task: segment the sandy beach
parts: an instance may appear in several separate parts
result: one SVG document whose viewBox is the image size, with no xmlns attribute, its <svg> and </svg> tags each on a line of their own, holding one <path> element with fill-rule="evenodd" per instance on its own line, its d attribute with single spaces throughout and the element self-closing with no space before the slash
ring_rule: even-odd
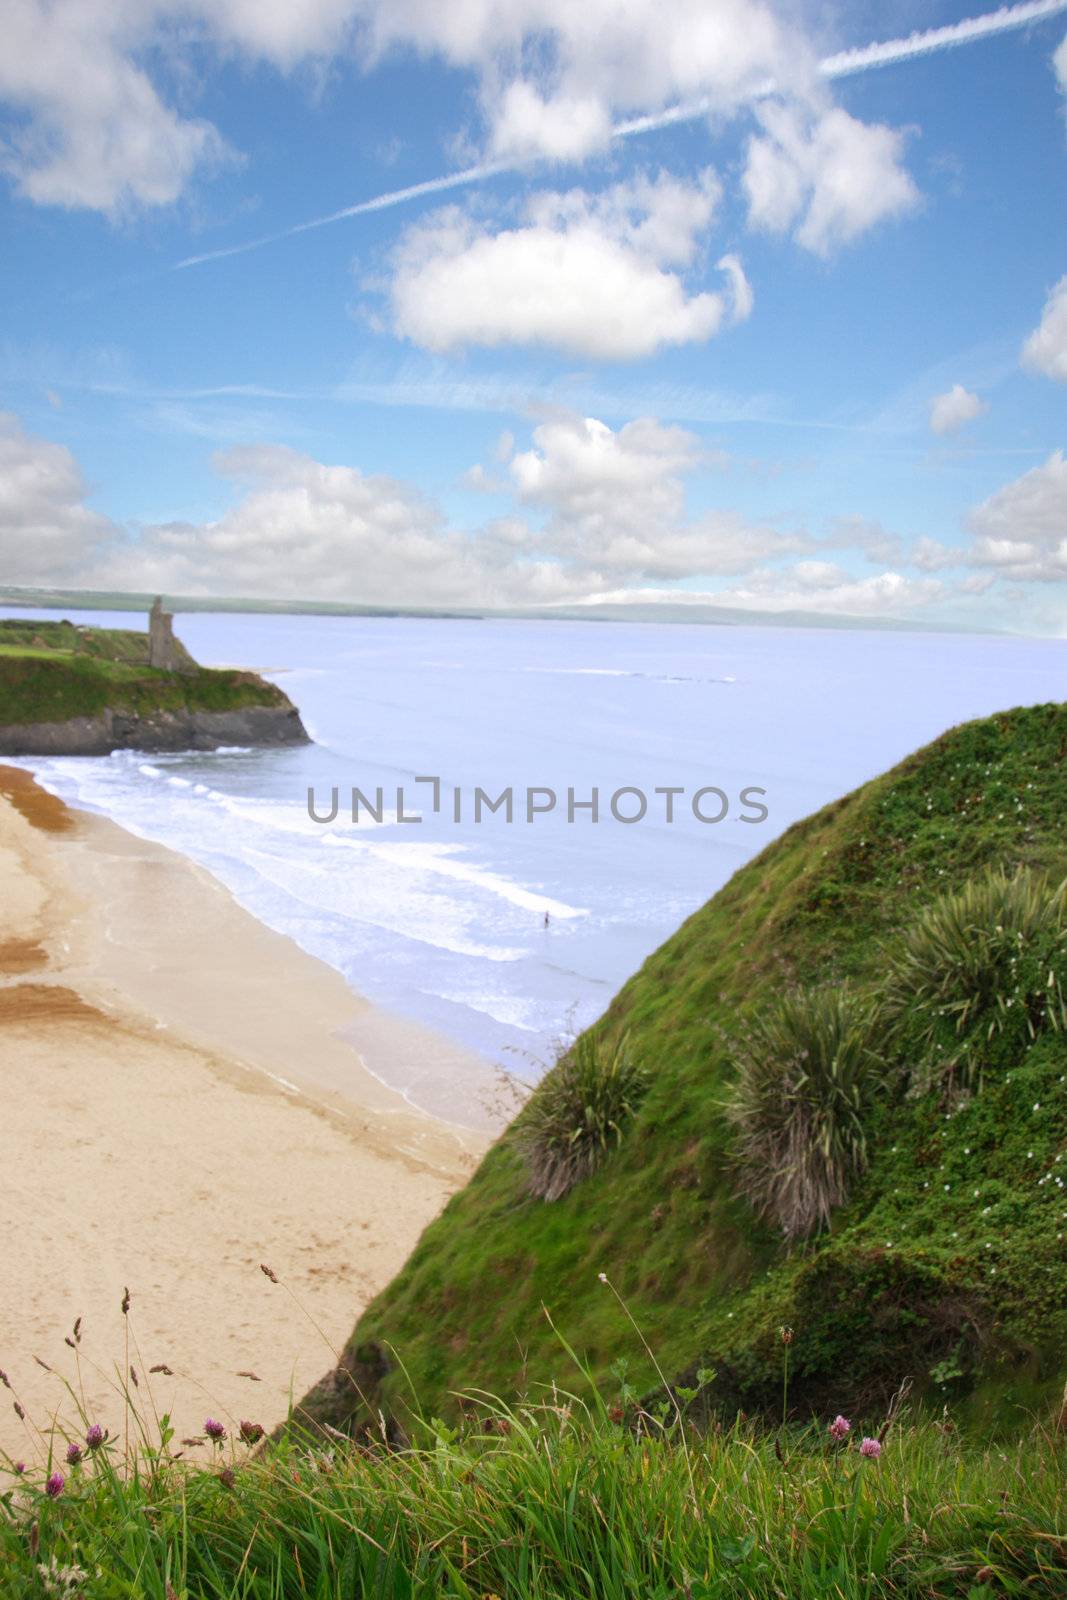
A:
<svg viewBox="0 0 1067 1600">
<path fill-rule="evenodd" d="M 419 1048 L 419 1039 L 354 996 L 339 975 L 254 921 L 211 876 L 173 852 L 135 838 L 104 819 L 70 811 L 19 769 L 0 767 L 0 1173 L 5 1235 L 0 1364 L 13 1387 L 0 1391 L 0 1447 L 16 1459 L 41 1455 L 36 1428 L 76 1410 L 63 1382 L 69 1379 L 91 1417 L 116 1432 L 125 1428 L 119 1374 L 131 1364 L 137 1372 L 136 1399 L 147 1414 L 169 1412 L 180 1436 L 195 1436 L 209 1413 L 233 1428 L 242 1417 L 270 1426 L 329 1365 L 362 1308 L 402 1264 L 422 1230 L 473 1168 L 494 1117 L 487 1103 L 480 1130 L 447 1124 L 415 1110 L 367 1069 L 356 1043 L 363 1034 L 381 1050 Z M 456 1062 L 475 1082 L 478 1062 Z"/>
</svg>

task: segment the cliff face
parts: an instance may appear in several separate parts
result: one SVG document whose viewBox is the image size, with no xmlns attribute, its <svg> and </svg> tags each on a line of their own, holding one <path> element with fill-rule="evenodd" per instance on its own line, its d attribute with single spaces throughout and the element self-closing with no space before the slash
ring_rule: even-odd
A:
<svg viewBox="0 0 1067 1600">
<path fill-rule="evenodd" d="M 152 752 L 191 750 L 211 751 L 224 746 L 270 746 L 308 743 L 308 737 L 296 708 L 287 699 L 283 705 L 251 705 L 230 710 L 174 709 L 138 712 L 104 709 L 96 714 L 53 721 L 0 724 L 0 755 L 104 755 L 123 748 Z"/>
</svg>

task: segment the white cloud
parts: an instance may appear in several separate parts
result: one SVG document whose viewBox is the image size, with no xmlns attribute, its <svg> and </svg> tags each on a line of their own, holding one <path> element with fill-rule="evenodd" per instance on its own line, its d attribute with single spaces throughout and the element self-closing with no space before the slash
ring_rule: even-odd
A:
<svg viewBox="0 0 1067 1600">
<path fill-rule="evenodd" d="M 1015 583 L 1057 583 L 1067 578 L 1067 462 L 1062 451 L 1056 451 L 1042 464 L 1011 481 L 969 512 L 963 522 L 972 537 L 969 543 L 952 545 L 930 538 L 918 539 L 907 556 L 910 564 L 930 574 L 950 568 L 974 568 L 971 584 L 987 585 L 999 577 Z"/>
<path fill-rule="evenodd" d="M 970 512 L 966 523 L 976 538 L 966 556 L 967 564 L 985 568 L 1015 580 L 1061 581 L 1067 577 L 1067 462 L 1062 451 L 1055 451 L 1046 462 L 1015 479 Z"/>
<path fill-rule="evenodd" d="M 92 208 L 108 214 L 175 201 L 195 175 L 227 155 L 225 139 L 211 123 L 183 109 L 193 83 L 234 54 L 288 73 L 307 63 L 356 60 L 368 71 L 391 49 L 434 55 L 474 76 L 481 125 L 466 136 L 482 153 L 469 178 L 527 159 L 580 160 L 604 148 L 613 135 L 700 109 L 719 125 L 773 89 L 796 116 L 800 133 L 785 146 L 758 140 L 752 164 L 777 191 L 800 182 L 806 212 L 797 237 L 821 252 L 913 202 L 914 190 L 898 163 L 899 135 L 827 110 L 827 80 L 788 0 L 631 0 L 449 0 L 169 0 L 7 0 L 0 68 L 0 96 L 22 121 L 0 154 L 0 161 L 23 195 L 37 203 Z M 180 77 L 184 91 L 168 98 L 167 89 Z"/>
<path fill-rule="evenodd" d="M 727 507 L 690 516 L 685 505 L 685 480 L 714 464 L 694 434 L 644 417 L 614 431 L 596 419 L 559 414 L 536 426 L 528 450 L 504 446 L 497 492 L 513 495 L 513 511 L 473 530 L 450 525 L 439 505 L 406 482 L 319 460 L 279 445 L 245 446 L 217 456 L 215 465 L 238 489 L 234 504 L 215 520 L 145 526 L 132 534 L 87 507 L 84 477 L 68 449 L 25 433 L 12 416 L 0 420 L 0 562 L 9 582 L 210 595 L 338 599 L 379 605 L 488 606 L 549 604 L 611 594 L 636 597 L 652 586 L 734 578 L 700 597 L 719 604 L 767 610 L 905 616 L 982 593 L 1001 580 L 1038 583 L 1067 577 L 1067 462 L 1059 452 L 971 512 L 972 545 L 954 550 L 927 540 L 907 557 L 917 575 L 889 568 L 863 579 L 814 554 L 829 542 L 749 520 Z M 835 534 L 841 545 L 893 560 L 883 529 L 858 523 Z M 970 575 L 950 586 L 931 574 L 944 567 L 971 568 Z M 695 598 L 668 588 L 662 597 Z"/>
<path fill-rule="evenodd" d="M 521 504 L 547 513 L 542 546 L 560 559 L 586 570 L 592 583 L 597 573 L 636 582 L 748 571 L 761 561 L 806 550 L 812 542 L 804 535 L 782 533 L 727 509 L 687 517 L 683 478 L 708 462 L 697 437 L 678 427 L 666 427 L 650 418 L 637 419 L 616 431 L 596 419 L 564 415 L 538 425 L 533 434 L 533 448 L 514 454 L 509 469 Z"/>
<path fill-rule="evenodd" d="M 192 14 L 223 43 L 236 45 L 251 56 L 265 60 L 282 70 L 289 70 L 306 59 L 331 55 L 351 44 L 353 26 L 368 7 L 363 0 L 275 0 L 134 0 L 136 7 L 158 16 L 180 17 Z M 383 5 L 393 0 L 379 0 Z"/>
<path fill-rule="evenodd" d="M 13 178 L 20 193 L 38 204 L 93 208 L 111 214 L 132 203 L 156 205 L 175 201 L 197 166 L 217 161 L 226 148 L 209 122 L 183 118 L 164 104 L 145 71 L 136 64 L 128 50 L 139 30 L 121 27 L 125 18 L 131 25 L 154 8 L 116 3 L 113 12 L 102 2 L 44 4 L 42 0 L 8 0 L 4 12 L 4 38 L 0 56 L 0 95 L 24 120 L 0 147 L 0 167 Z"/>
<path fill-rule="evenodd" d="M 833 521 L 830 533 L 817 541 L 822 548 L 861 551 L 872 564 L 902 561 L 905 555 L 903 540 L 890 532 L 877 520 L 856 514 L 836 517 Z"/>
<path fill-rule="evenodd" d="M 941 541 L 925 535 L 915 541 L 909 553 L 909 563 L 924 572 L 936 572 L 952 567 L 959 567 L 967 564 L 968 552 L 966 547 L 947 545 Z"/>
<path fill-rule="evenodd" d="M 529 220 L 538 226 L 564 228 L 591 223 L 640 255 L 663 265 L 684 267 L 694 261 L 702 235 L 708 230 L 722 195 L 722 187 L 714 170 L 706 167 L 691 181 L 677 179 L 662 171 L 655 176 L 642 172 L 592 195 L 581 189 L 537 192 L 526 202 Z"/>
<path fill-rule="evenodd" d="M 1063 0 L 1023 0 L 950 25 L 914 31 L 909 35 L 846 49 L 819 60 L 816 71 L 823 85 L 877 68 L 942 52 L 1022 28 L 1064 9 Z M 177 265 L 185 267 L 253 250 L 305 231 L 397 205 L 426 194 L 473 184 L 516 164 L 516 158 L 503 157 L 384 194 L 242 244 L 186 258 Z M 586 121 L 595 128 L 591 142 L 599 140 L 599 113 L 588 109 L 597 103 L 561 97 L 561 130 L 548 127 L 553 110 L 552 101 L 529 90 L 528 80 L 509 81 L 505 72 L 495 79 L 504 83 L 503 96 L 525 87 L 528 93 L 516 95 L 517 112 L 544 127 L 545 155 L 561 147 L 575 151 L 582 141 L 574 126 Z M 704 92 L 681 101 L 675 99 L 651 111 L 614 122 L 609 136 L 616 141 L 630 136 L 723 116 L 733 105 Z M 792 91 L 802 99 L 811 76 L 807 50 L 795 35 L 790 39 L 789 64 L 797 74 Z M 787 74 L 757 83 L 750 97 L 757 100 L 778 91 L 789 80 Z M 531 137 L 521 127 L 517 146 L 524 149 Z M 1060 55 L 1061 77 L 1067 65 L 1061 58 L 1067 50 L 1067 40 Z M 455 7 L 442 14 L 450 19 Z"/>
<path fill-rule="evenodd" d="M 8 583 L 44 583 L 72 579 L 92 563 L 100 549 L 117 536 L 113 523 L 85 506 L 86 486 L 75 458 L 66 447 L 26 434 L 16 416 L 0 413 L 0 570 Z"/>
<path fill-rule="evenodd" d="M 216 457 L 216 468 L 241 490 L 235 504 L 215 520 L 145 526 L 133 537 L 84 506 L 85 484 L 68 450 L 25 434 L 12 417 L 0 433 L 0 558 L 10 581 L 199 594 L 331 598 L 386 605 L 528 604 L 573 598 L 619 583 L 670 581 L 702 574 L 732 575 L 811 547 L 803 534 L 783 534 L 726 509 L 688 518 L 683 479 L 703 466 L 722 464 L 705 456 L 695 435 L 642 418 L 614 431 L 599 421 L 561 414 L 535 428 L 531 450 L 510 450 L 499 490 L 514 495 L 515 513 L 472 531 L 449 526 L 440 507 L 408 483 L 348 466 L 326 465 L 290 448 L 265 444 L 232 449 Z"/>
<path fill-rule="evenodd" d="M 783 7 L 756 0 L 632 0 L 583 0 L 456 0 L 366 0 L 361 8 L 378 48 L 415 43 L 477 72 L 490 153 L 505 158 L 584 156 L 604 147 L 615 115 L 654 112 L 680 99 L 706 95 L 715 111 L 728 113 L 761 89 L 771 77 L 804 93 L 816 84 L 817 62 L 805 38 L 784 19 Z"/>
<path fill-rule="evenodd" d="M 683 474 L 692 470 L 700 456 L 697 440 L 680 428 L 665 428 L 650 419 L 639 419 L 616 432 L 594 418 L 563 417 L 535 428 L 532 449 L 516 454 L 509 465 L 520 503 L 547 513 L 544 542 L 556 554 L 592 569 L 647 576 L 650 558 L 672 564 L 674 557 L 667 547 L 679 539 L 684 516 Z"/>
<path fill-rule="evenodd" d="M 144 528 L 135 546 L 115 549 L 96 571 L 94 582 L 177 593 L 349 599 L 358 603 L 389 605 L 501 604 L 556 598 L 570 591 L 567 575 L 555 564 L 538 558 L 531 542 L 527 557 L 513 524 L 492 525 L 475 534 L 449 528 L 439 507 L 407 483 L 344 466 L 329 466 L 285 447 L 266 445 L 229 451 L 217 459 L 218 470 L 245 487 L 236 505 L 217 520 L 199 524 L 180 523 Z"/>
<path fill-rule="evenodd" d="M 184 114 L 165 102 L 160 83 L 185 71 L 186 88 L 193 76 L 188 70 L 190 44 L 213 47 L 216 59 L 236 51 L 285 71 L 309 59 L 330 55 L 346 46 L 363 0 L 211 0 L 5 0 L 0 61 L 0 96 L 21 120 L 0 149 L 0 163 L 23 196 L 39 204 L 87 208 L 114 215 L 135 206 L 163 206 L 176 200 L 197 171 L 215 165 L 229 154 L 225 140 L 208 120 Z"/>
<path fill-rule="evenodd" d="M 978 395 L 968 391 L 961 385 L 957 383 L 948 391 L 935 397 L 931 403 L 929 423 L 932 432 L 940 436 L 952 435 L 987 410 L 989 406 Z"/>
<path fill-rule="evenodd" d="M 901 163 L 903 134 L 882 124 L 863 124 L 838 107 L 814 114 L 799 105 L 769 99 L 755 108 L 764 133 L 749 140 L 743 179 L 751 225 L 779 233 L 792 229 L 798 244 L 824 257 L 881 221 L 914 209 L 919 200 L 918 190 Z"/>
<path fill-rule="evenodd" d="M 507 484 L 495 476 L 480 463 L 475 463 L 462 474 L 460 481 L 462 487 L 477 493 L 496 494 L 507 491 Z"/>
<path fill-rule="evenodd" d="M 491 157 L 509 159 L 539 157 L 555 161 L 580 160 L 594 150 L 605 147 L 611 138 L 612 126 L 608 106 L 596 96 L 575 97 L 560 95 L 550 102 L 543 99 L 532 85 L 525 81 L 517 81 L 507 86 L 500 97 Z"/>
<path fill-rule="evenodd" d="M 328 466 L 284 447 L 267 445 L 234 449 L 216 458 L 218 470 L 244 488 L 236 505 L 215 521 L 145 526 L 134 537 L 85 505 L 86 486 L 75 458 L 63 446 L 26 434 L 14 416 L 0 416 L 0 568 L 7 582 L 234 596 L 338 598 L 378 604 L 503 604 L 555 599 L 575 592 L 576 578 L 538 553 L 527 529 L 513 518 L 472 534 L 448 528 L 441 510 L 410 485 L 343 466 Z"/>
<path fill-rule="evenodd" d="M 1060 381 L 1067 382 L 1067 274 L 1055 286 L 1046 300 L 1040 325 L 1025 343 L 1022 358 L 1024 365 Z M 1067 71 L 1067 39 L 1061 51 Z"/>
<path fill-rule="evenodd" d="M 708 340 L 725 324 L 749 315 L 753 298 L 739 261 L 730 254 L 717 263 L 727 282 L 722 290 L 690 293 L 677 268 L 692 263 L 719 196 L 718 180 L 708 171 L 695 182 L 642 177 L 593 197 L 580 190 L 535 194 L 528 202 L 523 223 L 495 232 L 452 207 L 407 230 L 396 249 L 391 294 L 394 331 L 437 353 L 468 345 L 540 344 L 598 359 L 639 359 L 667 346 Z"/>
<path fill-rule="evenodd" d="M 641 420 L 615 433 L 594 420 L 564 419 L 535 429 L 535 449 L 512 456 L 509 479 L 521 507 L 548 514 L 543 528 L 520 516 L 504 517 L 473 533 L 450 528 L 438 506 L 404 483 L 341 466 L 328 466 L 280 446 L 259 446 L 229 452 L 217 459 L 220 471 L 246 486 L 239 503 L 215 522 L 147 527 L 135 549 L 120 549 L 97 571 L 94 586 L 103 583 L 182 593 L 246 594 L 346 598 L 371 604 L 526 604 L 576 598 L 610 581 L 748 571 L 757 561 L 805 547 L 806 542 L 749 523 L 730 511 L 686 522 L 678 473 L 692 469 L 698 459 L 691 435 Z"/>
<path fill-rule="evenodd" d="M 884 616 L 908 616 L 946 597 L 945 585 L 933 578 L 913 578 L 891 570 L 857 580 L 836 564 L 814 561 L 800 561 L 784 569 L 768 569 L 757 572 L 743 585 L 719 591 L 716 597 L 719 604 L 775 611 L 801 611 L 869 617 Z"/>
<path fill-rule="evenodd" d="M 1053 65 L 1062 91 L 1067 95 L 1067 34 L 1053 56 Z"/>
<path fill-rule="evenodd" d="M 701 446 L 697 436 L 677 426 L 665 426 L 650 418 L 636 419 L 615 431 L 599 420 L 563 414 L 534 428 L 532 449 L 511 454 L 509 467 L 521 500 L 536 505 L 547 506 L 570 517 L 600 515 L 605 509 L 612 517 L 632 506 L 630 514 L 636 522 L 676 519 L 681 514 L 683 499 L 682 474 L 691 471 L 701 460 Z"/>
<path fill-rule="evenodd" d="M 859 580 L 833 564 L 806 560 L 784 568 L 759 569 L 743 584 L 707 591 L 653 588 L 604 591 L 587 596 L 587 603 L 637 603 L 660 602 L 676 605 L 712 605 L 745 610 L 783 613 L 798 612 L 859 617 L 910 617 L 947 597 L 945 585 L 930 579 L 913 579 L 892 571 Z"/>
</svg>

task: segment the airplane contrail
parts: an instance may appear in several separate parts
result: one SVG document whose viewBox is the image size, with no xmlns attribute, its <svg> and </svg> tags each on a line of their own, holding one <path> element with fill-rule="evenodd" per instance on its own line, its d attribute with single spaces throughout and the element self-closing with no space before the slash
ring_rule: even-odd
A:
<svg viewBox="0 0 1067 1600">
<path fill-rule="evenodd" d="M 1023 3 L 1002 6 L 998 10 L 905 37 L 849 49 L 823 59 L 818 65 L 821 76 L 834 80 L 959 47 L 1039 22 L 1067 11 L 1067 0 L 1027 0 Z M 519 170 L 523 162 L 497 161 L 473 166 L 367 199 L 333 212 L 236 245 L 190 256 L 175 263 L 172 270 L 181 270 L 256 250 L 302 233 L 435 194 L 475 184 L 502 173 Z M 611 139 L 622 139 L 704 117 L 712 108 L 711 98 L 705 97 L 613 125 Z M 774 84 L 766 84 L 761 94 L 773 92 Z"/>
<path fill-rule="evenodd" d="M 914 33 L 906 38 L 844 51 L 820 62 L 820 72 L 830 78 L 837 78 L 953 48 L 1047 19 L 1067 10 L 1067 0 L 1029 0 L 1029 3 L 1002 6 L 996 11 L 937 28 Z"/>
<path fill-rule="evenodd" d="M 515 170 L 515 162 L 501 162 L 479 164 L 456 172 L 383 194 L 336 211 L 236 245 L 188 257 L 176 262 L 172 270 L 179 270 L 255 250 L 272 243 L 352 217 L 384 209 L 431 194 L 469 185 L 507 171 Z"/>
</svg>

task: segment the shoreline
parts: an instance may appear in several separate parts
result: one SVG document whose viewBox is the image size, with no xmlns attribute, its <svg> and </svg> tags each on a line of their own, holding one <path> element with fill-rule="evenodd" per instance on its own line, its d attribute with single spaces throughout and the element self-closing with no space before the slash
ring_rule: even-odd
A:
<svg viewBox="0 0 1067 1600">
<path fill-rule="evenodd" d="M 75 1317 L 85 1329 L 75 1359 L 93 1405 L 117 1412 L 110 1373 L 128 1330 L 119 1303 L 129 1285 L 146 1367 L 162 1362 L 179 1375 L 154 1379 L 179 1430 L 198 1430 L 204 1406 L 237 1416 L 242 1404 L 268 1426 L 329 1366 L 362 1309 L 402 1265 L 422 1230 L 473 1170 L 496 1120 L 488 1110 L 482 1130 L 445 1122 L 413 1106 L 374 1075 L 349 1035 L 363 1025 L 385 1049 L 412 1050 L 412 1036 L 351 992 L 339 974 L 255 920 L 209 873 L 176 852 L 136 837 L 104 817 L 67 808 L 21 767 L 0 767 L 0 1069 L 6 1113 L 0 1121 L 0 1168 L 10 1248 L 5 1303 L 0 1310 L 0 1360 L 29 1415 L 70 1414 L 71 1400 L 40 1362 L 63 1369 Z M 0 1450 L 33 1449 L 10 1407 L 0 1405 Z M 274 1286 L 257 1270 L 262 1260 L 282 1281 Z M 90 1348 L 97 1376 L 84 1373 Z"/>
<path fill-rule="evenodd" d="M 239 1058 L 283 1087 L 343 1116 L 355 1106 L 391 1123 L 407 1113 L 413 1133 L 444 1126 L 454 1131 L 460 1149 L 479 1148 L 509 1120 L 498 1108 L 500 1074 L 483 1057 L 420 1023 L 396 1015 L 355 992 L 338 971 L 256 917 L 207 868 L 172 847 L 147 838 L 100 813 L 72 805 L 44 788 L 30 767 L 0 762 L 0 802 L 20 780 L 27 780 L 73 820 L 63 860 L 67 883 L 84 904 L 71 934 L 76 943 L 66 962 L 103 1005 L 129 1003 L 188 1038 Z M 396 1068 L 416 1053 L 434 1062 L 433 1091 L 416 1100 L 401 1082 L 412 1075 Z M 233 937 L 242 947 L 240 984 L 247 1001 L 236 1014 L 228 1009 L 226 957 Z M 165 883 L 168 910 L 167 961 L 160 960 L 150 906 Z M 269 1027 L 250 1005 L 253 988 L 260 989 L 269 1008 Z M 196 970 L 196 988 L 182 987 L 175 979 L 187 970 Z M 274 1000 L 278 986 L 285 986 L 287 1004 L 280 1014 Z M 222 953 L 222 963 L 205 961 L 205 947 Z M 307 1050 L 307 1035 L 314 1035 L 314 1051 Z"/>
</svg>

